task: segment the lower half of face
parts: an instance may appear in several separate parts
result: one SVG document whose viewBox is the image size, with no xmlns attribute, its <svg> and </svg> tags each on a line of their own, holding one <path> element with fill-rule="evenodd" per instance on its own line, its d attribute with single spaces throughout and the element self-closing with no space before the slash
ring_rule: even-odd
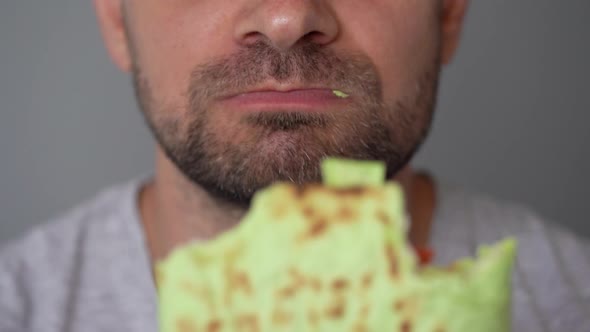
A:
<svg viewBox="0 0 590 332">
<path fill-rule="evenodd" d="M 156 87 L 161 85 L 136 62 L 134 74 L 136 91 L 140 105 L 155 136 L 168 157 L 187 178 L 216 196 L 234 203 L 248 203 L 256 191 L 276 181 L 289 181 L 297 183 L 315 182 L 320 180 L 319 167 L 321 160 L 329 156 L 384 161 L 388 168 L 388 175 L 392 176 L 404 167 L 421 144 L 429 129 L 435 101 L 440 63 L 436 47 L 424 47 L 429 52 L 413 63 L 406 61 L 415 50 L 399 51 L 403 56 L 382 52 L 378 60 L 363 52 L 348 52 L 310 43 L 300 43 L 287 52 L 280 51 L 261 41 L 242 48 L 238 52 L 190 67 L 182 99 L 171 102 Z M 390 68 L 404 74 L 395 78 L 387 77 Z M 376 46 L 375 49 L 396 49 Z M 390 87 L 393 80 L 398 89 Z"/>
</svg>

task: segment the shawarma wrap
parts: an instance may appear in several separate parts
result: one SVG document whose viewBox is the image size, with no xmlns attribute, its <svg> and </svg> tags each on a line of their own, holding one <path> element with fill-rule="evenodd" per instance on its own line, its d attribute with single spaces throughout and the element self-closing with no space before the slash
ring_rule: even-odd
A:
<svg viewBox="0 0 590 332">
<path fill-rule="evenodd" d="M 195 243 L 177 249 L 156 267 L 159 302 L 160 327 L 162 332 L 299 332 L 303 331 L 334 332 L 473 332 L 508 332 L 511 324 L 511 272 L 515 254 L 516 241 L 509 239 L 492 246 L 484 246 L 479 250 L 477 259 L 462 259 L 450 266 L 440 268 L 420 266 L 407 238 L 407 223 L 402 189 L 398 184 L 384 181 L 385 167 L 380 163 L 331 159 L 323 163 L 324 184 L 312 184 L 301 187 L 285 183 L 276 184 L 256 194 L 249 212 L 236 228 L 207 243 Z"/>
</svg>

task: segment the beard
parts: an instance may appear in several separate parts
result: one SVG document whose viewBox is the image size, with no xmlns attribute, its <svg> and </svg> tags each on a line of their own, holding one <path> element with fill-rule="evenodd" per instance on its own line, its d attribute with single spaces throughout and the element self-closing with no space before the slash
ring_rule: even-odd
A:
<svg viewBox="0 0 590 332">
<path fill-rule="evenodd" d="M 181 111 L 159 101 L 136 61 L 133 70 L 134 86 L 138 103 L 148 125 L 165 154 L 185 177 L 217 198 L 233 204 L 248 205 L 255 192 L 277 181 L 287 181 L 298 184 L 320 181 L 320 162 L 327 157 L 338 157 L 363 160 L 380 160 L 386 164 L 388 177 L 392 177 L 407 164 L 424 140 L 429 130 L 435 103 L 440 64 L 437 56 L 413 82 L 412 94 L 390 103 L 384 102 L 379 77 L 371 61 L 361 54 L 341 54 L 312 43 L 297 45 L 287 53 L 280 52 L 263 42 L 257 42 L 234 54 L 195 67 L 191 74 L 185 95 L 186 99 Z M 235 112 L 230 114 L 214 106 L 221 96 L 242 93 L 269 79 L 281 83 L 295 82 L 307 85 L 334 87 L 351 95 L 350 102 L 342 111 L 313 113 L 281 110 L 242 114 Z"/>
</svg>

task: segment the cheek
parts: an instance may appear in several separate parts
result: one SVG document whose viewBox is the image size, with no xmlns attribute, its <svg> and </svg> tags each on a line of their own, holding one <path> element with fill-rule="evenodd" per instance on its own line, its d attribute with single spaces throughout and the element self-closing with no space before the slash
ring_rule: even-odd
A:
<svg viewBox="0 0 590 332">
<path fill-rule="evenodd" d="M 384 97 L 386 102 L 393 102 L 412 95 L 417 82 L 432 66 L 439 53 L 439 29 L 436 11 L 436 7 L 429 1 L 408 1 L 374 0 L 363 4 L 362 8 L 351 6 L 349 12 L 342 12 L 342 18 L 345 23 L 344 33 L 350 35 L 355 48 L 368 55 L 373 61 L 378 71 L 382 84 Z"/>
<path fill-rule="evenodd" d="M 133 34 L 137 65 L 141 68 L 142 73 L 150 83 L 157 99 L 166 104 L 174 104 L 179 106 L 186 101 L 186 92 L 191 72 L 196 66 L 209 60 L 228 53 L 226 41 L 231 40 L 230 30 L 226 27 L 230 25 L 227 12 L 219 11 L 220 3 L 227 0 L 212 1 L 162 0 L 144 0 L 134 13 L 132 30 L 137 32 Z M 177 107 L 180 112 L 182 107 Z"/>
</svg>

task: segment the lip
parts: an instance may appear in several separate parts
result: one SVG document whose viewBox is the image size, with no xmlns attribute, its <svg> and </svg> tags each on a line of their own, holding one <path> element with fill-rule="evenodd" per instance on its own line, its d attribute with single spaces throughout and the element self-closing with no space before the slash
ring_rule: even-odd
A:
<svg viewBox="0 0 590 332">
<path fill-rule="evenodd" d="M 234 95 L 223 99 L 222 102 L 227 106 L 242 111 L 286 111 L 319 112 L 327 111 L 339 105 L 342 105 L 348 101 L 344 98 L 336 96 L 333 89 L 327 88 L 301 88 L 279 89 L 273 88 L 271 89 L 260 89 Z"/>
</svg>

